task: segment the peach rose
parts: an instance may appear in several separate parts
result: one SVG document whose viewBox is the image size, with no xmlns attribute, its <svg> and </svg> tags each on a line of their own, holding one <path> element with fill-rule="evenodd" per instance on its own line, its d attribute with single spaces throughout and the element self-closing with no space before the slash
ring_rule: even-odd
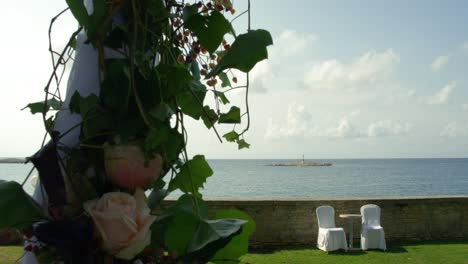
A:
<svg viewBox="0 0 468 264">
<path fill-rule="evenodd" d="M 149 160 L 147 165 L 145 168 L 145 158 L 139 146 L 130 144 L 126 145 L 113 145 L 106 148 L 104 154 L 105 169 L 108 176 L 112 181 L 115 184 L 121 187 L 133 190 L 137 187 L 146 188 L 151 180 L 156 180 L 160 177 L 163 162 L 161 157 L 158 153 L 152 160 Z"/>
<path fill-rule="evenodd" d="M 151 236 L 150 227 L 156 218 L 156 216 L 150 215 L 150 210 L 145 202 L 145 197 L 143 189 L 137 188 L 133 197 L 127 193 L 115 192 L 105 193 L 100 199 L 96 199 L 85 202 L 83 206 L 85 210 L 93 219 L 95 227 L 101 238 L 103 250 L 118 258 L 130 260 L 143 250 L 151 241 Z"/>
</svg>

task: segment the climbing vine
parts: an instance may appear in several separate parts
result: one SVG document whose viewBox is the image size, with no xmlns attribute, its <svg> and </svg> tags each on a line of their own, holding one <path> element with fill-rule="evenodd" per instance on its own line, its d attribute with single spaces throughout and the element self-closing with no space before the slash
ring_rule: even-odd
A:
<svg viewBox="0 0 468 264">
<path fill-rule="evenodd" d="M 254 228 L 254 222 L 246 214 L 236 210 L 221 211 L 215 215 L 209 214 L 200 189 L 213 172 L 203 155 L 189 156 L 186 149 L 187 141 L 192 138 L 185 124 L 187 117 L 201 122 L 221 141 L 234 142 L 240 149 L 250 147 L 243 137 L 250 127 L 250 115 L 248 106 L 249 72 L 257 62 L 268 58 L 267 47 L 273 43 L 267 30 L 251 29 L 249 1 L 246 11 L 236 11 L 231 0 L 196 1 L 156 0 L 95 0 L 91 7 L 78 0 L 66 0 L 68 7 L 52 19 L 49 35 L 56 20 L 64 13 L 70 11 L 79 23 L 79 28 L 73 33 L 64 49 L 58 53 L 49 45 L 53 66 L 53 71 L 45 88 L 45 100 L 27 105 L 33 114 L 41 114 L 50 142 L 31 158 L 40 175 L 40 179 L 48 196 L 48 207 L 45 211 L 26 195 L 12 197 L 11 193 L 24 193 L 20 185 L 9 182 L 0 182 L 1 211 L 20 204 L 24 211 L 6 220 L 0 220 L 0 227 L 12 226 L 26 230 L 42 243 L 33 250 L 43 263 L 50 261 L 104 263 L 140 260 L 145 263 L 237 263 L 241 255 L 247 253 L 248 239 Z M 61 97 L 60 90 L 65 66 L 78 55 L 80 45 L 91 45 L 97 53 L 99 94 L 80 94 L 78 87 L 65 103 Z M 60 132 L 56 130 L 55 122 L 64 111 L 80 117 L 79 122 Z M 246 104 L 235 105 L 229 100 L 231 91 L 243 89 Z M 183 193 L 172 207 L 164 207 L 162 201 L 172 192 L 177 190 Z M 237 33 L 232 23 L 242 17 L 247 19 L 247 32 Z M 77 129 L 79 133 L 78 143 L 71 145 L 63 144 L 62 139 Z M 220 135 L 217 126 L 233 126 L 230 132 Z M 124 238 L 115 235 L 114 225 L 119 226 L 119 234 L 128 236 Z M 82 44 L 78 41 L 80 33 L 86 39 Z M 125 228 L 133 230 L 126 233 Z"/>
</svg>

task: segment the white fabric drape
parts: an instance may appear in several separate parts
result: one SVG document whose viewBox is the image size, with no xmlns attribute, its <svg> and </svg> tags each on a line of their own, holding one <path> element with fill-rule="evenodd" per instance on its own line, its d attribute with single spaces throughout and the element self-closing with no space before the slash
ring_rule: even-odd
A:
<svg viewBox="0 0 468 264">
<path fill-rule="evenodd" d="M 81 122 L 81 118 L 79 114 L 72 113 L 68 110 L 68 106 L 73 95 L 77 90 L 81 96 L 87 96 L 93 94 L 99 95 L 99 88 L 97 52 L 91 45 L 83 43 L 88 39 L 84 33 L 80 33 L 77 38 L 77 42 L 75 58 L 70 74 L 67 86 L 66 96 L 62 108 L 57 115 L 54 127 L 54 130 L 63 133 L 75 125 Z M 60 139 L 60 143 L 69 146 L 74 146 L 78 143 L 80 130 L 78 128 L 73 130 Z M 42 186 L 39 180 L 32 198 L 44 207 L 48 200 L 41 194 L 45 193 L 41 190 Z M 38 263 L 34 255 L 30 252 L 26 252 L 21 262 L 28 264 L 34 264 Z"/>
<path fill-rule="evenodd" d="M 376 205 L 369 204 L 361 207 L 362 222 L 361 235 L 361 248 L 364 250 L 376 248 L 386 250 L 386 244 L 384 230 L 380 223 L 380 217 L 381 211 L 380 207 Z"/>
<path fill-rule="evenodd" d="M 316 209 L 317 220 L 319 228 L 317 242 L 317 247 L 322 250 L 327 252 L 336 250 L 341 249 L 347 250 L 348 248 L 346 240 L 346 236 L 343 228 L 336 227 L 335 222 L 335 211 L 333 207 L 329 206 L 321 206 Z"/>
</svg>

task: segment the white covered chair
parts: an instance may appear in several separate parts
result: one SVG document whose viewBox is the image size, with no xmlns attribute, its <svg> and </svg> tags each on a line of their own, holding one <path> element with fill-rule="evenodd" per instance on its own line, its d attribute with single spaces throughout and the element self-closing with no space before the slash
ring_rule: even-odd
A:
<svg viewBox="0 0 468 264">
<path fill-rule="evenodd" d="M 361 246 L 362 250 L 373 249 L 377 248 L 378 249 L 386 250 L 386 245 L 384 231 L 383 227 L 380 224 L 380 220 L 381 210 L 379 206 L 371 204 L 361 206 L 362 223 L 361 234 Z"/>
<path fill-rule="evenodd" d="M 316 209 L 317 220 L 319 228 L 317 242 L 317 247 L 322 250 L 327 252 L 336 250 L 341 249 L 347 250 L 348 248 L 346 240 L 346 236 L 343 228 L 337 228 L 335 224 L 335 211 L 333 207 L 329 206 L 321 206 Z"/>
</svg>

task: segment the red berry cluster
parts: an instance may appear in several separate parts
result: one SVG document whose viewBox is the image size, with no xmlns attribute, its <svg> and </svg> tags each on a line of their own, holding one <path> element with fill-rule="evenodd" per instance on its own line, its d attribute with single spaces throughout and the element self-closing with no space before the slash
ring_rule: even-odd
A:
<svg viewBox="0 0 468 264">
<path fill-rule="evenodd" d="M 177 16 L 173 22 L 173 26 L 176 31 L 176 39 L 181 47 L 187 47 L 186 52 L 179 54 L 176 61 L 180 64 L 189 64 L 198 59 L 199 55 L 205 55 L 200 61 L 208 60 L 203 64 L 200 73 L 202 76 L 206 76 L 210 70 L 213 70 L 222 58 L 222 56 L 214 54 L 207 55 L 208 51 L 199 43 L 195 33 L 190 30 L 183 27 L 182 14 L 182 10 L 177 10 L 176 16 Z M 196 3 L 196 6 L 202 15 L 208 15 L 211 10 L 231 12 L 231 15 L 235 13 L 230 0 L 213 0 L 204 2 L 200 1 Z M 207 85 L 214 87 L 219 81 L 214 77 L 207 81 Z M 221 43 L 224 50 L 230 50 L 231 46 L 224 38 Z M 237 78 L 233 77 L 231 82 L 237 83 Z"/>
<path fill-rule="evenodd" d="M 224 11 L 229 12 L 233 15 L 235 14 L 235 9 L 233 8 L 231 3 L 230 0 L 223 0 L 222 2 L 220 1 L 211 1 L 204 5 L 200 2 L 197 3 L 197 7 L 199 8 L 203 8 L 202 11 L 202 12 L 206 12 L 208 10 L 216 10 L 220 12 Z"/>
</svg>

